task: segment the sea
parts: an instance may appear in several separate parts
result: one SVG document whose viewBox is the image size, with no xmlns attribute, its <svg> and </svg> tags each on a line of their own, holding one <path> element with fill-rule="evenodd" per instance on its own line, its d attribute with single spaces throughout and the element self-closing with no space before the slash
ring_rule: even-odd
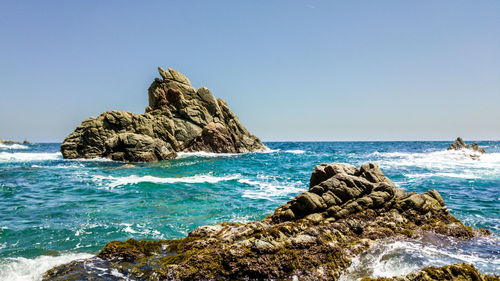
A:
<svg viewBox="0 0 500 281">
<path fill-rule="evenodd" d="M 406 191 L 424 192 L 430 189 L 439 191 L 451 213 L 468 226 L 488 228 L 494 235 L 465 241 L 437 235 L 431 235 L 416 239 L 389 239 L 377 241 L 367 252 L 353 259 L 352 264 L 342 276 L 341 280 L 357 280 L 365 275 L 387 277 L 409 273 L 428 266 L 464 262 L 474 264 L 481 272 L 500 275 L 500 141 L 480 141 L 479 145 L 488 152 L 477 159 L 471 159 L 469 151 L 446 151 L 449 142 L 268 142 L 269 152 L 241 154 L 180 153 L 177 159 L 152 163 L 141 163 L 130 165 L 105 159 L 85 160 L 66 160 L 60 155 L 58 143 L 0 145 L 0 281 L 40 280 L 45 271 L 56 265 L 93 256 L 109 241 L 130 239 L 167 239 L 182 238 L 198 226 L 223 222 L 245 222 L 262 219 L 276 208 L 308 189 L 309 179 L 314 166 L 322 163 L 341 162 L 358 166 L 368 162 L 377 162 L 386 176 Z"/>
</svg>

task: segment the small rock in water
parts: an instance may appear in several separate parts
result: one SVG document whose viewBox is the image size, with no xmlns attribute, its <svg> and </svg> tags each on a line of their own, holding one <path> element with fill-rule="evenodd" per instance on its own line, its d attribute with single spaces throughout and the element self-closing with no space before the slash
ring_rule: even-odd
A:
<svg viewBox="0 0 500 281">
<path fill-rule="evenodd" d="M 21 144 L 21 143 L 16 141 L 6 140 L 0 138 L 0 144 Z"/>
<path fill-rule="evenodd" d="M 482 154 L 486 153 L 486 152 L 483 148 L 479 147 L 479 146 L 476 142 L 471 145 L 465 143 L 461 137 L 458 137 L 453 144 L 451 144 L 448 148 L 448 150 L 454 150 L 469 149 Z"/>
</svg>

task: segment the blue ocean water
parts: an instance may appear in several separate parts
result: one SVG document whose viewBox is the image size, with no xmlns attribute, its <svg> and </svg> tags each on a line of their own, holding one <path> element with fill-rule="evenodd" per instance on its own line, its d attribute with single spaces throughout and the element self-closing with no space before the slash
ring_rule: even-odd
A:
<svg viewBox="0 0 500 281">
<path fill-rule="evenodd" d="M 225 221 L 242 222 L 259 219 L 273 212 L 275 208 L 307 189 L 310 175 L 315 165 L 322 163 L 343 162 L 355 165 L 376 161 L 388 177 L 404 190 L 422 192 L 435 188 L 440 192 L 452 214 L 470 226 L 488 228 L 495 236 L 465 242 L 441 237 L 426 237 L 425 241 L 397 240 L 381 241 L 367 253 L 356 260 L 343 278 L 349 281 L 365 274 L 384 276 L 407 273 L 425 266 L 450 264 L 461 261 L 475 264 L 482 272 L 500 274 L 500 145 L 498 141 L 478 142 L 488 153 L 473 161 L 465 151 L 445 151 L 450 142 L 281 142 L 265 143 L 271 150 L 264 153 L 229 154 L 192 153 L 182 154 L 176 159 L 154 163 L 135 164 L 131 167 L 124 167 L 124 163 L 105 160 L 64 160 L 59 152 L 59 144 L 0 145 L 0 280 L 39 280 L 44 271 L 55 265 L 94 254 L 110 240 L 143 239 L 166 239 L 183 237 L 197 226 Z"/>
</svg>

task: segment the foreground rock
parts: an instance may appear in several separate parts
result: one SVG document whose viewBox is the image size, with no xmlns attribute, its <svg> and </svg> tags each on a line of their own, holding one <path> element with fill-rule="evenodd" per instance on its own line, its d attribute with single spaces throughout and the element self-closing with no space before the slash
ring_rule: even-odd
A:
<svg viewBox="0 0 500 281">
<path fill-rule="evenodd" d="M 244 224 L 224 223 L 216 225 L 198 227 L 185 238 L 176 240 L 146 241 L 127 240 L 123 242 L 113 241 L 106 244 L 96 257 L 55 267 L 45 274 L 44 280 L 99 280 L 112 277 L 111 272 L 117 272 L 135 280 L 238 280 L 261 279 L 291 279 L 294 275 L 300 280 L 337 280 L 350 264 L 352 258 L 364 252 L 375 240 L 390 237 L 417 238 L 429 232 L 465 239 L 488 234 L 488 230 L 475 230 L 462 224 L 459 220 L 450 215 L 439 193 L 434 190 L 419 194 L 398 189 L 382 172 L 375 163 L 363 165 L 359 168 L 346 164 L 333 163 L 316 166 L 311 177 L 309 190 L 279 208 L 265 219 Z"/>
<path fill-rule="evenodd" d="M 451 144 L 448 148 L 448 150 L 457 150 L 468 149 L 483 154 L 487 152 L 482 148 L 475 142 L 471 145 L 465 143 L 462 138 L 458 137 L 453 144 Z"/>
<path fill-rule="evenodd" d="M 87 158 L 106 157 L 114 160 L 127 161 L 155 161 L 169 159 L 176 157 L 176 152 L 185 151 L 201 151 L 221 153 L 238 153 L 256 151 L 262 151 L 267 149 L 258 138 L 253 135 L 241 124 L 236 116 L 222 99 L 216 99 L 208 89 L 204 87 L 197 90 L 192 87 L 189 80 L 182 74 L 172 69 L 165 70 L 158 68 L 162 79 L 156 78 L 148 89 L 149 103 L 144 114 L 135 114 L 124 111 L 108 111 L 95 118 L 90 118 L 84 121 L 66 138 L 61 146 L 61 151 L 64 158 Z"/>
<path fill-rule="evenodd" d="M 477 269 L 472 265 L 462 263 L 457 264 L 439 267 L 428 267 L 423 269 L 418 272 L 409 274 L 405 276 L 400 276 L 389 278 L 373 278 L 365 277 L 360 281 L 419 281 L 423 280 L 428 281 L 444 281 L 448 280 L 453 281 L 464 281 L 468 280 L 473 281 L 491 281 L 500 280 L 499 276 L 491 276 L 479 273 Z"/>
</svg>

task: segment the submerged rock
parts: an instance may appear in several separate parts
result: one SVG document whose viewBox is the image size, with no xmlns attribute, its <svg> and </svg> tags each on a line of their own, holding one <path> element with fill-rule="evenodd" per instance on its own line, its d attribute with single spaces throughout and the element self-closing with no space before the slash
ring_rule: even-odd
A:
<svg viewBox="0 0 500 281">
<path fill-rule="evenodd" d="M 475 142 L 471 145 L 465 143 L 461 137 L 458 137 L 453 144 L 451 144 L 448 148 L 448 150 L 455 150 L 468 149 L 483 154 L 487 152 L 482 148 Z"/>
<path fill-rule="evenodd" d="M 176 158 L 176 152 L 185 151 L 201 151 L 221 153 L 238 153 L 256 151 L 262 151 L 267 149 L 258 138 L 251 134 L 239 121 L 237 116 L 233 113 L 222 99 L 216 99 L 210 91 L 204 87 L 197 90 L 192 87 L 188 78 L 173 69 L 166 70 L 159 68 L 159 73 L 163 79 L 156 78 L 148 89 L 149 103 L 144 114 L 135 114 L 124 111 L 108 111 L 95 118 L 90 118 L 84 121 L 66 138 L 61 146 L 61 151 L 64 158 L 87 158 L 106 157 L 114 160 L 127 161 L 155 161 Z"/>
<path fill-rule="evenodd" d="M 387 237 L 417 238 L 429 232 L 465 239 L 488 234 L 487 230 L 475 230 L 462 224 L 459 220 L 450 215 L 439 193 L 434 190 L 419 194 L 398 189 L 382 172 L 376 163 L 365 164 L 359 168 L 346 164 L 333 163 L 316 166 L 311 177 L 309 190 L 299 195 L 289 202 L 276 209 L 273 214 L 260 221 L 255 221 L 244 224 L 226 223 L 198 227 L 185 238 L 176 240 L 138 241 L 131 239 L 124 242 L 114 241 L 107 243 L 96 257 L 55 267 L 45 274 L 44 280 L 67 280 L 72 279 L 98 280 L 101 275 L 116 272 L 134 280 L 235 280 L 290 279 L 294 276 L 300 280 L 336 280 L 351 265 L 351 259 L 367 250 L 374 241 Z M 99 271 L 93 270 L 88 264 L 99 266 Z"/>
</svg>

